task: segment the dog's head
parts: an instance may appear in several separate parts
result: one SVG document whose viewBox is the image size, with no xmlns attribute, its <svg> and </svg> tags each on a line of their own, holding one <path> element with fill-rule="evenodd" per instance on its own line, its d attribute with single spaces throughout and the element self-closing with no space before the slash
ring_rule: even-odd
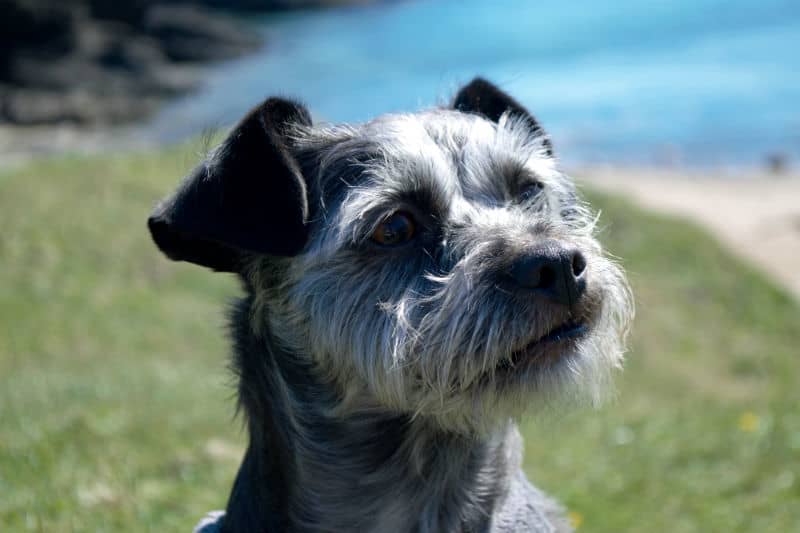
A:
<svg viewBox="0 0 800 533">
<path fill-rule="evenodd" d="M 246 116 L 222 144 L 148 220 L 155 241 L 168 257 L 240 274 L 254 295 L 253 330 L 268 328 L 295 357 L 304 358 L 318 378 L 339 393 L 342 409 L 380 408 L 428 417 L 448 427 L 472 432 L 533 402 L 566 397 L 601 398 L 611 371 L 620 365 L 625 335 L 632 312 L 631 296 L 621 270 L 605 256 L 593 235 L 594 219 L 578 198 L 572 181 L 557 168 L 549 140 L 535 119 L 520 104 L 488 82 L 477 79 L 459 91 L 451 107 L 404 115 L 387 115 L 358 126 L 314 126 L 303 106 L 281 99 L 269 99 Z"/>
</svg>

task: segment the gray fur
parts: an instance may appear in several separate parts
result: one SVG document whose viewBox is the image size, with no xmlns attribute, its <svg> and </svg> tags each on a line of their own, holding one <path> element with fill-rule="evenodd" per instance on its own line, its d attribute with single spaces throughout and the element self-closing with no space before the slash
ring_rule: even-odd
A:
<svg viewBox="0 0 800 533">
<path fill-rule="evenodd" d="M 385 116 L 360 126 L 299 126 L 292 131 L 292 151 L 308 183 L 312 215 L 310 239 L 301 254 L 291 257 L 251 256 L 242 275 L 249 295 L 238 304 L 233 320 L 238 349 L 234 366 L 241 375 L 240 393 L 252 440 L 226 516 L 205 527 L 226 530 L 403 532 L 562 531 L 568 528 L 557 505 L 527 483 L 521 470 L 521 440 L 512 419 L 527 411 L 537 412 L 573 400 L 602 401 L 612 371 L 621 367 L 626 332 L 633 312 L 630 292 L 621 269 L 605 255 L 594 237 L 595 217 L 578 199 L 572 181 L 558 169 L 541 136 L 507 113 L 497 122 L 453 110 L 438 109 L 414 114 Z M 580 306 L 571 310 L 509 291 L 499 280 L 510 264 L 546 238 L 576 246 L 586 258 L 588 285 Z M 418 211 L 434 231 L 420 251 L 374 249 L 368 242 L 372 232 L 399 204 Z M 509 370 L 511 354 L 564 322 L 580 317 L 591 331 L 558 356 Z M 533 178 L 544 184 L 543 192 L 527 204 L 514 201 L 516 189 Z"/>
</svg>

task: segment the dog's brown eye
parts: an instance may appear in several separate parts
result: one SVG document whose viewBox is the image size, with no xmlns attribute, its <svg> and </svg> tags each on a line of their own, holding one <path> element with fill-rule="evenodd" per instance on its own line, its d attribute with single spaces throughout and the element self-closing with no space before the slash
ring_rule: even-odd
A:
<svg viewBox="0 0 800 533">
<path fill-rule="evenodd" d="M 524 185 L 517 197 L 517 201 L 520 203 L 527 203 L 540 194 L 544 187 L 542 183 L 537 181 Z"/>
<path fill-rule="evenodd" d="M 386 219 L 376 228 L 372 235 L 372 240 L 379 244 L 387 246 L 402 244 L 410 240 L 413 236 L 415 232 L 415 223 L 409 214 L 402 212 L 397 212 Z"/>
</svg>

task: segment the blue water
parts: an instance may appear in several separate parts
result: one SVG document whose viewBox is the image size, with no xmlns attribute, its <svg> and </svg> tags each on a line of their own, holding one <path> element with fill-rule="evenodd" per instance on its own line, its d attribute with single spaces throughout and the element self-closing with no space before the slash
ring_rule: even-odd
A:
<svg viewBox="0 0 800 533">
<path fill-rule="evenodd" d="M 492 79 L 525 104 L 553 136 L 557 152 L 570 163 L 675 163 L 691 165 L 758 165 L 772 153 L 786 154 L 792 162 L 800 160 L 800 8 L 799 0 L 673 0 L 660 2 L 625 0 L 498 1 L 480 0 L 415 1 L 276 15 L 253 21 L 265 35 L 265 47 L 255 55 L 211 69 L 204 89 L 168 106 L 146 130 L 162 140 L 176 140 L 232 123 L 263 97 L 274 94 L 289 95 L 305 101 L 319 119 L 330 121 L 362 121 L 382 112 L 410 110 L 446 102 L 459 85 L 478 73 Z"/>
</svg>

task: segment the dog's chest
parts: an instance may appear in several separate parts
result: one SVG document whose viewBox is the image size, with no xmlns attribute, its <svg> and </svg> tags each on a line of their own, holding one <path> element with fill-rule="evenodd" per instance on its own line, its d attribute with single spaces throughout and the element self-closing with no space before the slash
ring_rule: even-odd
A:
<svg viewBox="0 0 800 533">
<path fill-rule="evenodd" d="M 484 517 L 473 522 L 471 526 L 454 526 L 449 529 L 450 533 L 559 533 L 572 531 L 560 506 L 529 483 L 521 471 L 512 480 L 507 494 L 490 517 Z M 407 532 L 424 533 L 443 531 L 437 518 L 414 515 L 409 512 L 412 499 L 398 493 L 383 508 L 368 525 L 364 524 L 357 529 L 365 533 Z M 221 533 L 225 515 L 223 511 L 215 511 L 208 514 L 195 528 L 194 533 Z"/>
</svg>

